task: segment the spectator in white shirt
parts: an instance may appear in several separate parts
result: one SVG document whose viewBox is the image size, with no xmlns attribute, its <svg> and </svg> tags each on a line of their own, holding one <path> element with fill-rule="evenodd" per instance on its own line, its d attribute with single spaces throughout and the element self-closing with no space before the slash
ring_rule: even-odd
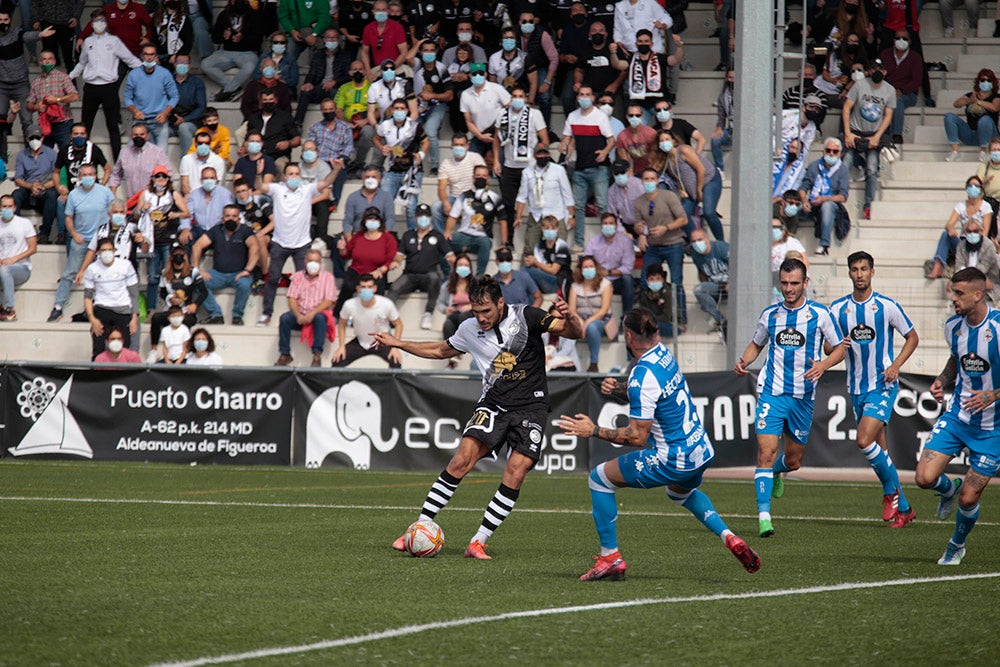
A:
<svg viewBox="0 0 1000 667">
<path fill-rule="evenodd" d="M 341 344 L 332 356 L 332 367 L 343 367 L 349 365 L 361 357 L 374 354 L 386 360 L 390 368 L 401 368 L 402 354 L 398 348 L 376 345 L 372 333 L 387 332 L 392 327 L 394 337 L 401 338 L 403 325 L 395 306 L 388 298 L 376 294 L 377 286 L 375 278 L 370 274 L 365 274 L 360 277 L 358 284 L 358 296 L 347 300 L 343 307 L 338 323 L 338 339 Z M 347 343 L 347 325 L 350 320 L 356 336 Z"/>
<path fill-rule="evenodd" d="M 486 64 L 478 61 L 470 66 L 471 87 L 462 92 L 460 99 L 460 109 L 464 116 L 469 130 L 473 136 L 469 149 L 485 157 L 493 143 L 493 129 L 501 109 L 510 103 L 512 97 L 502 85 L 487 81 Z"/>
<path fill-rule="evenodd" d="M 568 233 L 575 225 L 575 215 L 573 195 L 569 179 L 563 166 L 552 162 L 549 147 L 539 144 L 535 150 L 535 165 L 522 171 L 519 191 L 517 192 L 514 228 L 520 227 L 524 220 L 524 211 L 526 204 L 528 209 L 528 218 L 525 226 L 523 254 L 528 255 L 533 252 L 541 236 L 540 223 L 543 217 L 551 216 L 559 221 L 559 237 L 566 240 Z"/>
<path fill-rule="evenodd" d="M 114 242 L 109 237 L 98 243 L 98 261 L 90 265 L 84 275 L 84 308 L 91 325 L 90 330 L 92 337 L 92 360 L 105 350 L 104 330 L 113 326 L 123 330 L 125 347 L 130 347 L 131 337 L 138 332 L 138 277 L 131 263 L 114 255 Z"/>
<path fill-rule="evenodd" d="M 473 178 L 473 172 L 476 166 L 485 165 L 484 157 L 478 153 L 470 152 L 468 138 L 463 134 L 455 134 L 452 138 L 452 157 L 444 159 L 441 163 L 439 171 L 437 184 L 438 200 L 431 205 L 433 225 L 438 231 L 443 232 L 445 227 L 445 220 L 451 213 L 452 205 L 458 195 L 472 188 Z"/>
<path fill-rule="evenodd" d="M 15 206 L 13 196 L 8 194 L 0 197 L 0 297 L 0 321 L 16 322 L 17 316 L 15 310 L 15 288 L 24 283 L 30 278 L 32 266 L 30 258 L 37 250 L 37 239 L 35 229 L 28 219 L 15 215 Z"/>
<path fill-rule="evenodd" d="M 195 189 L 201 187 L 202 170 L 207 167 L 215 169 L 218 181 L 224 181 L 226 173 L 226 163 L 224 159 L 212 151 L 211 146 L 212 136 L 206 131 L 198 131 L 194 137 L 195 151 L 181 157 L 179 169 L 181 177 L 181 192 L 186 197 Z"/>
</svg>

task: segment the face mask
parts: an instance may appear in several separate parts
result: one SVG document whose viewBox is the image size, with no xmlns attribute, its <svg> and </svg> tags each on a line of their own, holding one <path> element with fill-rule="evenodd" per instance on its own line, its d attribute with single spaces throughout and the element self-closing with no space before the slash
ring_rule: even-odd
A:
<svg viewBox="0 0 1000 667">
<path fill-rule="evenodd" d="M 505 275 L 511 273 L 512 269 L 512 263 L 508 261 L 498 262 L 498 269 L 500 273 Z"/>
<path fill-rule="evenodd" d="M 32 139 L 28 141 L 30 148 L 34 151 L 38 151 L 42 145 L 42 141 L 39 139 Z"/>
<path fill-rule="evenodd" d="M 980 81 L 979 86 L 980 91 L 986 93 L 993 91 L 993 85 L 991 81 Z"/>
<path fill-rule="evenodd" d="M 72 138 L 72 142 L 75 148 L 81 148 L 86 145 L 87 139 L 85 136 L 76 136 Z"/>
<path fill-rule="evenodd" d="M 591 43 L 599 47 L 603 45 L 606 38 L 604 34 L 598 33 L 590 36 Z"/>
<path fill-rule="evenodd" d="M 55 65 L 53 64 L 44 64 L 40 67 L 45 74 L 49 73 L 54 69 Z"/>
<path fill-rule="evenodd" d="M 599 108 L 600 110 L 610 117 L 613 112 L 613 105 L 605 103 L 600 105 Z"/>
<path fill-rule="evenodd" d="M 857 14 L 859 5 L 855 4 L 845 4 L 845 13 L 849 16 L 853 16 Z"/>
<path fill-rule="evenodd" d="M 15 209 L 9 208 L 0 209 L 0 215 L 5 221 L 9 222 L 13 218 L 15 213 Z"/>
<path fill-rule="evenodd" d="M 608 238 L 613 237 L 616 233 L 617 229 L 617 225 L 602 225 L 601 229 L 603 236 Z"/>
<path fill-rule="evenodd" d="M 133 137 L 132 140 L 133 146 L 138 149 L 142 149 L 146 142 L 146 138 L 141 136 L 137 137 Z"/>
<path fill-rule="evenodd" d="M 421 57 L 422 61 L 427 64 L 434 63 L 437 57 L 435 52 L 422 52 Z"/>
<path fill-rule="evenodd" d="M 553 241 L 557 238 L 558 234 L 557 230 L 550 229 L 542 230 L 542 235 L 544 240 L 549 241 Z"/>
<path fill-rule="evenodd" d="M 653 182 L 643 182 L 643 187 L 646 194 L 652 194 L 656 191 L 657 187 L 657 183 Z"/>
<path fill-rule="evenodd" d="M 394 70 L 384 70 L 381 74 L 382 80 L 386 83 L 391 83 L 396 79 L 396 74 Z"/>
<path fill-rule="evenodd" d="M 388 12 L 374 12 L 374 20 L 379 23 L 385 23 L 388 19 Z"/>
<path fill-rule="evenodd" d="M 668 140 L 659 142 L 659 147 L 662 152 L 666 153 L 672 151 L 674 145 L 672 141 Z"/>
<path fill-rule="evenodd" d="M 143 60 L 142 65 L 146 70 L 153 70 L 156 66 L 157 64 L 155 60 L 151 62 L 147 61 Z"/>
<path fill-rule="evenodd" d="M 851 72 L 851 79 L 856 82 L 863 80 L 865 77 L 864 71 L 856 70 Z"/>
<path fill-rule="evenodd" d="M 590 109 L 593 103 L 591 99 L 586 97 L 579 97 L 578 100 L 578 105 L 581 110 L 585 110 Z"/>
<path fill-rule="evenodd" d="M 109 265 L 113 263 L 114 259 L 114 250 L 102 250 L 99 254 L 100 259 L 105 265 Z"/>
<path fill-rule="evenodd" d="M 909 41 L 905 39 L 895 39 L 894 44 L 895 48 L 900 51 L 906 51 L 909 46 Z"/>
<path fill-rule="evenodd" d="M 626 173 L 622 173 L 620 174 L 615 174 L 614 178 L 616 185 L 624 187 L 628 184 L 629 179 L 629 175 Z"/>
<path fill-rule="evenodd" d="M 965 237 L 968 243 L 973 246 L 979 246 L 981 242 L 982 238 L 979 233 L 967 233 Z"/>
<path fill-rule="evenodd" d="M 840 161 L 840 158 L 838 156 L 830 155 L 823 155 L 824 161 L 828 167 L 832 167 L 837 165 Z"/>
<path fill-rule="evenodd" d="M 163 192 L 166 188 L 166 186 L 162 184 L 154 184 L 154 188 L 156 192 Z"/>
<path fill-rule="evenodd" d="M 281 43 L 277 43 L 272 45 L 272 52 L 275 54 L 280 55 L 284 54 L 287 48 L 285 44 Z"/>
<path fill-rule="evenodd" d="M 275 68 L 272 66 L 265 66 L 262 70 L 262 74 L 263 78 L 272 78 L 275 76 L 276 72 Z"/>
<path fill-rule="evenodd" d="M 535 30 L 535 25 L 532 21 L 527 23 L 521 23 L 521 29 L 522 33 L 526 35 L 531 35 Z"/>
<path fill-rule="evenodd" d="M 182 266 L 185 262 L 185 255 L 174 255 L 171 260 L 172 264 L 175 266 Z"/>
<path fill-rule="evenodd" d="M 169 318 L 170 325 L 176 328 L 180 326 L 183 322 L 183 316 L 173 316 Z"/>
<path fill-rule="evenodd" d="M 377 189 L 379 185 L 378 179 L 370 177 L 364 179 L 363 184 L 364 188 L 371 191 Z"/>
<path fill-rule="evenodd" d="M 107 348 L 111 353 L 117 354 L 121 352 L 123 348 L 123 341 L 120 339 L 115 339 L 107 342 Z"/>
<path fill-rule="evenodd" d="M 370 219 L 365 221 L 365 226 L 366 230 L 371 231 L 376 231 L 380 229 L 381 223 L 378 219 Z"/>
<path fill-rule="evenodd" d="M 308 274 L 314 276 L 318 274 L 320 270 L 320 263 L 315 261 L 307 262 L 305 267 Z"/>
<path fill-rule="evenodd" d="M 359 83 L 363 81 L 365 77 L 364 72 L 356 71 L 351 74 L 352 79 L 355 83 Z"/>
<path fill-rule="evenodd" d="M 640 125 L 642 121 L 642 117 L 632 116 L 628 116 L 628 122 L 631 128 L 635 128 Z"/>
<path fill-rule="evenodd" d="M 798 158 L 798 154 L 797 153 L 793 151 L 789 151 L 787 155 L 787 163 L 790 164 L 794 163 L 797 159 Z"/>
<path fill-rule="evenodd" d="M 692 243 L 692 247 L 696 253 L 703 255 L 707 253 L 708 249 L 707 242 L 700 240 Z"/>
<path fill-rule="evenodd" d="M 880 84 L 884 79 L 884 74 L 881 70 L 876 70 L 872 72 L 871 77 L 872 82 L 876 84 Z"/>
<path fill-rule="evenodd" d="M 815 123 L 817 123 L 821 121 L 823 117 L 823 112 L 819 110 L 806 110 L 805 115 L 806 119 Z"/>
<path fill-rule="evenodd" d="M 468 277 L 471 273 L 471 268 L 468 266 L 460 265 L 455 268 L 456 273 L 459 277 L 464 278 Z"/>
<path fill-rule="evenodd" d="M 315 163 L 318 158 L 318 154 L 316 150 L 306 150 L 302 152 L 302 157 L 303 161 L 309 164 Z"/>
<path fill-rule="evenodd" d="M 485 74 L 479 73 L 471 75 L 471 80 L 474 86 L 483 86 L 486 80 Z"/>
<path fill-rule="evenodd" d="M 126 220 L 126 215 L 123 213 L 116 213 L 111 215 L 111 219 L 112 225 L 116 227 L 120 227 L 125 224 Z"/>
<path fill-rule="evenodd" d="M 419 229 L 426 229 L 430 226 L 431 222 L 431 218 L 427 216 L 418 216 L 416 219 L 416 223 Z"/>
<path fill-rule="evenodd" d="M 327 50 L 332 51 L 336 50 L 339 46 L 339 41 L 327 41 L 323 43 Z"/>
<path fill-rule="evenodd" d="M 967 195 L 971 198 L 978 198 L 982 194 L 982 190 L 979 186 L 975 185 L 970 185 L 966 187 L 966 191 Z"/>
<path fill-rule="evenodd" d="M 772 237 L 773 241 L 781 241 L 784 237 L 784 232 L 783 228 L 776 227 L 772 227 Z"/>
<path fill-rule="evenodd" d="M 275 102 L 268 102 L 260 104 L 260 109 L 262 113 L 270 114 L 274 112 L 277 106 Z"/>
<path fill-rule="evenodd" d="M 656 117 L 659 122 L 664 123 L 670 120 L 672 115 L 670 109 L 662 109 L 656 111 Z"/>
<path fill-rule="evenodd" d="M 478 178 L 474 178 L 473 185 L 474 183 L 474 188 L 478 190 L 482 190 L 486 188 L 488 184 L 488 179 L 480 177 Z"/>
<path fill-rule="evenodd" d="M 644 55 L 651 53 L 651 45 L 647 44 L 643 44 L 641 45 L 637 45 L 637 50 L 639 54 Z"/>
<path fill-rule="evenodd" d="M 210 144 L 196 144 L 196 154 L 201 157 L 207 157 L 211 151 Z"/>
<path fill-rule="evenodd" d="M 516 46 L 516 40 L 512 38 L 506 38 L 502 40 L 502 47 L 504 51 L 513 51 Z"/>
<path fill-rule="evenodd" d="M 654 282 L 652 281 L 647 282 L 647 286 L 651 291 L 655 292 L 659 292 L 663 287 L 663 282 L 658 281 Z"/>
<path fill-rule="evenodd" d="M 201 187 L 207 192 L 211 193 L 216 186 L 216 179 L 211 178 L 207 178 L 202 180 Z"/>
<path fill-rule="evenodd" d="M 467 148 L 463 146 L 454 146 L 452 150 L 453 157 L 459 160 L 463 159 L 467 153 Z"/>
<path fill-rule="evenodd" d="M 393 121 L 397 123 L 401 123 L 405 121 L 407 116 L 407 112 L 403 110 L 394 110 L 392 114 Z"/>
<path fill-rule="evenodd" d="M 286 179 L 286 183 L 287 187 L 293 190 L 297 190 L 301 185 L 301 178 L 297 177 L 291 177 Z"/>
<path fill-rule="evenodd" d="M 800 209 L 799 205 L 793 204 L 786 204 L 784 207 L 784 211 L 785 215 L 789 217 L 793 217 L 797 215 Z"/>
<path fill-rule="evenodd" d="M 93 30 L 98 34 L 102 34 L 106 32 L 107 26 L 106 21 L 101 20 L 99 21 L 94 21 L 92 24 Z M 6 30 L 3 31 L 6 32 Z"/>
<path fill-rule="evenodd" d="M 208 346 L 208 340 L 203 338 L 193 340 L 193 345 L 194 349 L 199 352 L 203 352 L 207 350 Z"/>
<path fill-rule="evenodd" d="M 851 54 L 855 54 L 859 51 L 860 45 L 856 44 L 845 44 L 846 53 Z"/>
<path fill-rule="evenodd" d="M 572 20 L 575 25 L 580 26 L 585 25 L 587 18 L 585 14 L 575 14 L 572 16 Z"/>
<path fill-rule="evenodd" d="M 88 189 L 94 186 L 95 182 L 96 182 L 96 178 L 92 176 L 84 176 L 80 178 L 80 185 L 85 188 Z"/>
<path fill-rule="evenodd" d="M 1000 163 L 1000 151 L 991 151 L 990 154 L 990 160 L 995 163 Z"/>
<path fill-rule="evenodd" d="M 177 75 L 182 76 L 186 76 L 189 72 L 189 64 L 182 63 L 175 66 L 175 71 Z"/>
<path fill-rule="evenodd" d="M 551 158 L 548 156 L 536 156 L 536 164 L 539 169 L 545 169 L 549 163 Z"/>
<path fill-rule="evenodd" d="M 252 195 L 244 199 L 239 197 L 235 198 L 239 205 L 245 206 L 249 204 L 252 200 Z"/>
<path fill-rule="evenodd" d="M 375 291 L 373 288 L 362 288 L 359 292 L 361 300 L 367 302 L 371 301 L 374 297 Z"/>
<path fill-rule="evenodd" d="M 526 100 L 522 98 L 513 98 L 511 101 L 511 106 L 515 111 L 519 111 L 523 110 L 526 104 Z"/>
<path fill-rule="evenodd" d="M 332 122 L 336 120 L 337 116 L 336 112 L 323 112 L 323 118 L 324 122 Z"/>
<path fill-rule="evenodd" d="M 466 43 L 471 42 L 472 38 L 472 33 L 464 32 L 462 33 L 458 33 L 458 39 L 460 43 Z"/>
<path fill-rule="evenodd" d="M 595 267 L 586 267 L 581 270 L 582 277 L 586 280 L 593 280 L 596 276 L 597 272 Z"/>
<path fill-rule="evenodd" d="M 247 143 L 247 147 L 248 153 L 253 154 L 257 154 L 261 153 L 262 149 L 262 142 L 256 141 L 251 141 Z"/>
<path fill-rule="evenodd" d="M 238 227 L 240 223 L 236 220 L 225 220 L 223 224 L 225 229 L 230 232 L 234 232 Z"/>
</svg>

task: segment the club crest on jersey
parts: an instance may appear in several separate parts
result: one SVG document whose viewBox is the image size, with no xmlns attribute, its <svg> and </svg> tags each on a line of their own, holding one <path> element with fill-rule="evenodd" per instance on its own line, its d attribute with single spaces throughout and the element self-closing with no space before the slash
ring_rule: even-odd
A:
<svg viewBox="0 0 1000 667">
<path fill-rule="evenodd" d="M 859 324 L 850 331 L 850 337 L 852 341 L 862 344 L 867 344 L 872 342 L 875 337 L 875 330 L 870 326 L 863 324 Z"/>
<path fill-rule="evenodd" d="M 992 328 L 987 328 L 984 333 L 983 336 L 984 340 L 988 342 L 992 341 L 994 337 Z"/>
<path fill-rule="evenodd" d="M 508 351 L 504 351 L 495 357 L 492 363 L 493 369 L 495 373 L 501 373 L 505 371 L 511 371 L 516 365 L 517 361 L 515 355 L 514 355 Z"/>
<path fill-rule="evenodd" d="M 977 377 L 989 372 L 990 366 L 988 360 L 974 353 L 969 353 L 961 357 L 960 361 L 963 371 L 970 376 Z"/>
<path fill-rule="evenodd" d="M 793 348 L 804 347 L 806 342 L 804 334 L 797 330 L 790 327 L 778 332 L 775 337 L 775 344 L 784 348 Z"/>
</svg>

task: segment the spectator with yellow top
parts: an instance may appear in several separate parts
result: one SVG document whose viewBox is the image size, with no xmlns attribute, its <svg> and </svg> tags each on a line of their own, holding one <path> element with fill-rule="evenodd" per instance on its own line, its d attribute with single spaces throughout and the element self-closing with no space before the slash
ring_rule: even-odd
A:
<svg viewBox="0 0 1000 667">
<path fill-rule="evenodd" d="M 202 125 L 195 134 L 208 133 L 211 138 L 210 147 L 212 151 L 226 162 L 227 171 L 232 168 L 233 162 L 231 158 L 231 132 L 227 127 L 221 124 L 218 110 L 214 107 L 206 107 L 203 114 Z M 196 141 L 192 140 L 187 153 L 194 153 L 196 149 Z"/>
<path fill-rule="evenodd" d="M 365 76 L 365 67 L 361 60 L 355 60 L 350 64 L 349 75 L 352 79 L 339 88 L 334 98 L 337 116 L 351 125 L 353 138 L 355 142 L 355 159 L 348 171 L 357 173 L 366 162 L 373 143 L 376 128 L 376 124 L 369 121 L 367 113 L 368 107 L 368 93 L 371 81 Z"/>
</svg>

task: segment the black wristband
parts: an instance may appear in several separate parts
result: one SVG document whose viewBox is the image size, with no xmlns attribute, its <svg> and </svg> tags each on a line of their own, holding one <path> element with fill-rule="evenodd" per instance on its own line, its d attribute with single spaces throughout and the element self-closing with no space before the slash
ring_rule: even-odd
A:
<svg viewBox="0 0 1000 667">
<path fill-rule="evenodd" d="M 599 426 L 595 424 L 593 432 L 591 437 L 598 437 L 599 431 Z"/>
</svg>

